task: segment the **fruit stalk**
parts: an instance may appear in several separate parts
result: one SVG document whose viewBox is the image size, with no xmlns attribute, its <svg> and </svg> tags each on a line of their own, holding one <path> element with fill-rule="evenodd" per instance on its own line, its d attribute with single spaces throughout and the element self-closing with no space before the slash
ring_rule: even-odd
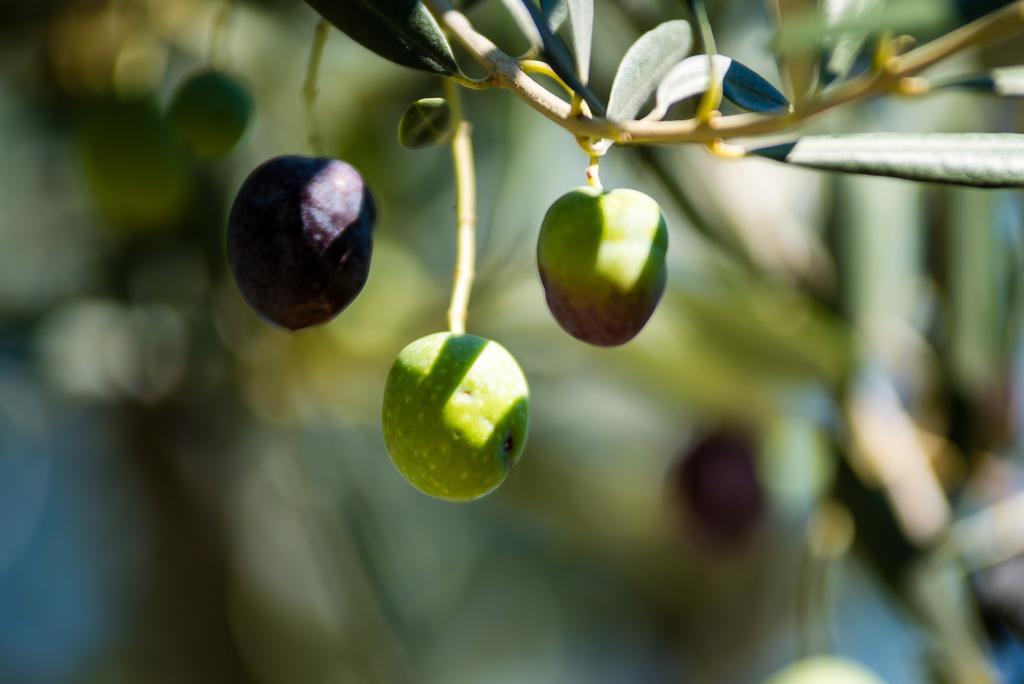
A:
<svg viewBox="0 0 1024 684">
<path fill-rule="evenodd" d="M 470 123 L 464 119 L 458 86 L 450 79 L 443 79 L 446 97 L 450 105 L 453 133 L 450 144 L 453 158 L 456 191 L 457 242 L 452 294 L 448 311 L 448 325 L 451 333 L 460 334 L 465 333 L 468 306 L 473 281 L 475 276 L 476 184 Z"/>
<path fill-rule="evenodd" d="M 304 105 L 308 145 L 312 154 L 322 157 L 322 144 L 315 111 L 318 92 L 319 71 L 323 52 L 330 30 L 330 24 L 324 19 L 320 19 L 314 30 L 314 37 L 307 66 L 306 76 L 302 90 Z"/>
<path fill-rule="evenodd" d="M 223 44 L 223 34 L 227 23 L 234 8 L 235 0 L 224 0 L 216 11 L 213 18 L 207 55 L 208 63 L 213 66 L 217 66 L 220 61 Z"/>
</svg>

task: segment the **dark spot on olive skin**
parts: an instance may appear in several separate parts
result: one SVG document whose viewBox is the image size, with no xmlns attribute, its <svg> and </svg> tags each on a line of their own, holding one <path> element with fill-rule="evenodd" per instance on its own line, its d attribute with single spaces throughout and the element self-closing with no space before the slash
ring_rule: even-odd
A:
<svg viewBox="0 0 1024 684">
<path fill-rule="evenodd" d="M 510 433 L 506 438 L 502 446 L 503 450 L 506 454 L 512 453 L 514 449 L 515 444 L 514 439 L 512 434 Z"/>
<path fill-rule="evenodd" d="M 284 156 L 266 162 L 251 173 L 238 192 L 229 217 L 227 252 L 232 272 L 245 300 L 263 319 L 292 331 L 328 322 L 350 304 L 361 291 L 368 276 L 372 250 L 372 233 L 376 218 L 376 205 L 359 172 L 347 163 L 331 159 Z"/>
</svg>

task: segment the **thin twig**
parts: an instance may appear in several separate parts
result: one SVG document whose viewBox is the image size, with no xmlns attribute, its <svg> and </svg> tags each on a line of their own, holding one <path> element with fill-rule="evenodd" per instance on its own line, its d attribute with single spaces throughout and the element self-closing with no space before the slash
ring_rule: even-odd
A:
<svg viewBox="0 0 1024 684">
<path fill-rule="evenodd" d="M 323 52 L 330 30 L 330 25 L 325 19 L 320 19 L 315 27 L 313 42 L 308 60 L 306 76 L 302 92 L 303 94 L 308 144 L 311 152 L 318 156 L 323 154 L 321 138 L 316 113 L 316 101 L 318 94 L 318 87 L 319 71 Z"/>
<path fill-rule="evenodd" d="M 552 94 L 528 77 L 514 58 L 503 52 L 489 39 L 477 31 L 465 16 L 453 8 L 449 0 L 424 0 L 447 31 L 490 74 L 489 79 L 494 86 L 507 89 L 549 119 L 578 136 L 610 139 L 620 144 L 706 142 L 714 140 L 776 133 L 788 130 L 837 107 L 886 93 L 899 91 L 902 80 L 917 74 L 938 62 L 970 48 L 991 43 L 1022 31 L 1024 27 L 1024 0 L 1018 0 L 995 12 L 900 56 L 891 58 L 882 69 L 849 81 L 807 105 L 805 109 L 781 115 L 741 114 L 713 118 L 706 122 L 695 119 L 676 121 L 636 121 L 618 122 L 580 115 L 567 103 Z"/>
<path fill-rule="evenodd" d="M 453 133 L 450 144 L 453 158 L 456 190 L 457 246 L 452 291 L 448 315 L 449 331 L 462 335 L 465 331 L 469 300 L 475 273 L 476 183 L 470 123 L 464 119 L 459 91 L 456 83 L 446 78 L 444 82 L 445 92 L 450 107 L 453 126 Z"/>
</svg>

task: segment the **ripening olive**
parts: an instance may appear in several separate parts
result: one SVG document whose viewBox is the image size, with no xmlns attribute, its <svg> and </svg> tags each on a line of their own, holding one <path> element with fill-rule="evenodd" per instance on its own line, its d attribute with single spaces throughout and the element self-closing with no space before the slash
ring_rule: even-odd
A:
<svg viewBox="0 0 1024 684">
<path fill-rule="evenodd" d="M 636 336 L 650 318 L 665 289 L 666 273 L 667 227 L 659 205 L 645 194 L 629 189 L 602 191 L 587 186 L 570 191 L 555 201 L 544 218 L 537 246 L 538 268 L 550 310 L 561 327 L 578 339 L 599 346 L 620 346 Z"/>
</svg>

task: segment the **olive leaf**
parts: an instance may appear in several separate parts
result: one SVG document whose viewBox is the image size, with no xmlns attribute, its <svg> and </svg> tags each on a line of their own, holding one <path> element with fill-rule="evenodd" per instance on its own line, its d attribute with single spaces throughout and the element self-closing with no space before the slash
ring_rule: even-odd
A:
<svg viewBox="0 0 1024 684">
<path fill-rule="evenodd" d="M 970 22 L 1010 4 L 1013 0 L 953 0 L 952 4 L 955 10 L 958 25 Z"/>
<path fill-rule="evenodd" d="M 939 89 L 954 88 L 960 88 L 979 91 L 1005 97 L 1024 97 L 1024 66 L 995 69 L 986 73 L 957 76 L 933 83 L 933 88 Z"/>
<path fill-rule="evenodd" d="M 537 32 L 540 36 L 545 54 L 550 62 L 551 67 L 566 84 L 586 101 L 594 114 L 601 115 L 605 113 L 604 105 L 589 88 L 587 88 L 576 73 L 573 57 L 565 43 L 549 27 L 542 10 L 536 6 L 532 0 L 521 0 L 522 4 L 530 14 Z"/>
<path fill-rule="evenodd" d="M 424 98 L 411 103 L 404 113 L 399 124 L 398 138 L 401 145 L 411 149 L 419 149 L 443 143 L 448 140 L 452 132 L 450 106 L 444 98 Z"/>
<path fill-rule="evenodd" d="M 831 80 L 844 78 L 850 72 L 868 37 L 868 31 L 855 30 L 843 30 L 828 41 L 830 45 L 826 51 L 824 62 L 825 76 Z M 830 28 L 850 21 L 879 6 L 883 0 L 822 0 L 821 7 L 825 22 Z"/>
<path fill-rule="evenodd" d="M 588 83 L 589 77 L 590 63 L 591 59 L 594 12 L 593 0 L 568 0 L 567 7 L 572 33 L 573 47 L 576 58 L 577 71 L 583 83 Z"/>
<path fill-rule="evenodd" d="M 543 48 L 543 42 L 540 34 L 535 26 L 530 12 L 526 5 L 520 0 L 502 0 L 503 5 L 511 16 L 519 29 L 526 38 L 530 45 L 531 49 L 540 52 Z"/>
<path fill-rule="evenodd" d="M 309 5 L 332 24 L 354 40 L 377 54 L 398 64 L 443 75 L 455 75 L 459 70 L 449 44 L 432 15 L 419 0 L 305 0 Z"/>
<path fill-rule="evenodd" d="M 830 136 L 807 136 L 795 142 L 753 150 L 752 154 L 795 165 L 831 171 L 892 177 L 918 181 L 984 187 L 1024 187 L 1024 134 L 899 134 L 879 133 Z"/>
<path fill-rule="evenodd" d="M 541 10 L 547 21 L 548 28 L 553 32 L 557 32 L 569 16 L 570 9 L 567 0 L 540 0 Z"/>
<path fill-rule="evenodd" d="M 836 20 L 832 20 L 813 7 L 796 14 L 781 24 L 772 42 L 773 47 L 785 55 L 818 52 L 823 42 L 835 41 L 841 36 L 852 33 L 870 34 L 888 30 L 911 34 L 941 29 L 951 23 L 951 11 L 947 3 L 930 0 L 891 0 L 872 4 L 858 13 L 849 13 Z"/>
<path fill-rule="evenodd" d="M 672 67 L 690 52 L 692 45 L 692 32 L 689 24 L 684 20 L 673 20 L 664 23 L 642 35 L 628 50 L 620 64 L 613 82 L 607 114 L 610 119 L 625 120 L 634 118 L 640 109 Z"/>
<path fill-rule="evenodd" d="M 778 59 L 784 83 L 791 98 L 799 105 L 819 87 L 819 53 L 821 49 L 820 36 L 814 35 L 807 50 L 801 51 L 779 51 Z M 780 32 L 793 25 L 801 23 L 807 16 L 820 17 L 816 0 L 772 0 Z"/>
<path fill-rule="evenodd" d="M 763 77 L 744 65 L 726 56 L 718 54 L 712 57 L 716 77 L 721 83 L 724 96 L 735 104 L 750 111 L 765 112 L 788 110 L 789 103 L 785 96 Z M 663 118 L 669 107 L 678 102 L 705 92 L 709 86 L 709 67 L 707 55 L 695 55 L 682 60 L 667 73 L 658 86 L 656 93 L 656 105 L 648 118 Z"/>
</svg>

